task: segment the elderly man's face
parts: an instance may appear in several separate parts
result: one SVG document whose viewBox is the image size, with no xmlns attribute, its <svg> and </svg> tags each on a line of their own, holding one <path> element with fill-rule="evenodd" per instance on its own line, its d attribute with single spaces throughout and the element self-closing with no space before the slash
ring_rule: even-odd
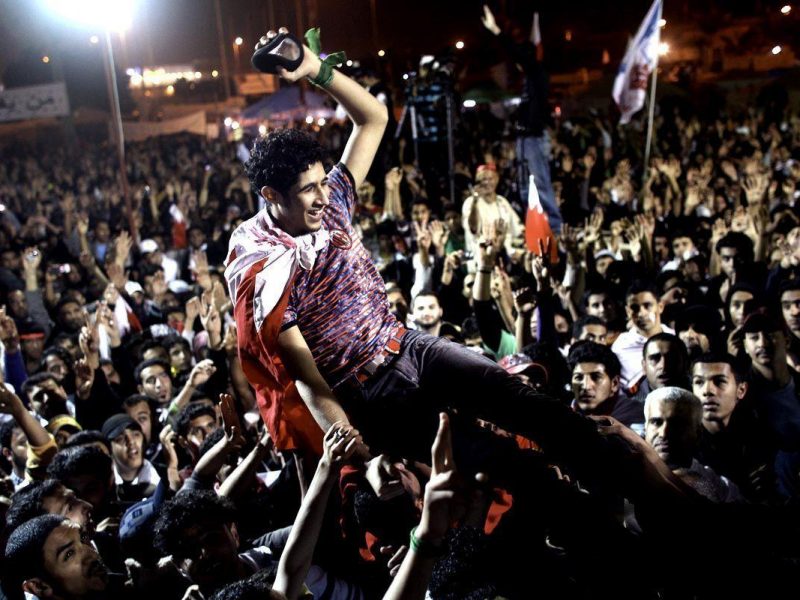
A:
<svg viewBox="0 0 800 600">
<path fill-rule="evenodd" d="M 670 468 L 688 467 L 691 463 L 697 444 L 701 425 L 698 413 L 692 410 L 691 406 L 684 402 L 671 402 L 659 401 L 647 404 L 648 411 L 645 417 L 645 439 L 656 451 L 661 459 L 665 461 Z"/>
<path fill-rule="evenodd" d="M 476 191 L 482 195 L 491 195 L 495 193 L 499 180 L 497 173 L 491 170 L 482 170 L 476 177 L 475 181 Z"/>
</svg>

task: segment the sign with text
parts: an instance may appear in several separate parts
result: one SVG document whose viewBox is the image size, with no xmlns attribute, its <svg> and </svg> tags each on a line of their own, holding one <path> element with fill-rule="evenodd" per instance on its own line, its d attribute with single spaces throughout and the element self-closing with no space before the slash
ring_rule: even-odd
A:
<svg viewBox="0 0 800 600">
<path fill-rule="evenodd" d="M 70 111 L 66 88 L 63 82 L 57 83 L 8 89 L 0 92 L 0 122 L 57 117 L 67 116 Z"/>
</svg>

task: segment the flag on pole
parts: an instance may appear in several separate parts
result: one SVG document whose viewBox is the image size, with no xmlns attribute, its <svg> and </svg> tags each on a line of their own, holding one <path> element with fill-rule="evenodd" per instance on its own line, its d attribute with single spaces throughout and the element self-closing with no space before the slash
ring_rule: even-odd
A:
<svg viewBox="0 0 800 600">
<path fill-rule="evenodd" d="M 533 22 L 530 37 L 531 43 L 535 46 L 536 52 L 536 58 L 539 62 L 543 60 L 543 48 L 539 20 L 539 13 L 535 12 L 533 16 Z"/>
<path fill-rule="evenodd" d="M 633 115 L 644 107 L 647 84 L 650 76 L 657 67 L 658 63 L 660 39 L 660 31 L 659 22 L 662 12 L 662 0 L 654 0 L 636 35 L 629 45 L 614 81 L 612 95 L 621 113 L 620 124 L 627 124 Z"/>
<path fill-rule="evenodd" d="M 549 223 L 548 217 L 544 210 L 539 197 L 538 191 L 534 182 L 534 177 L 531 173 L 529 176 L 529 184 L 528 203 L 525 228 L 526 244 L 529 251 L 538 255 L 540 254 L 540 240 L 542 243 L 542 247 L 547 248 L 549 238 L 550 258 L 550 262 L 554 264 L 558 262 L 558 251 L 556 241 Z"/>
<path fill-rule="evenodd" d="M 539 13 L 535 12 L 533 16 L 533 21 L 531 33 L 530 40 L 535 46 L 541 44 L 541 35 L 539 23 Z"/>
</svg>

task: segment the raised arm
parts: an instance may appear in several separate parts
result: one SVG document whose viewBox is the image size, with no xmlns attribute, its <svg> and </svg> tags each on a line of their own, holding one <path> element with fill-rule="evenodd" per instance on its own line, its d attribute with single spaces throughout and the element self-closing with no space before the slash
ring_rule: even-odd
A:
<svg viewBox="0 0 800 600">
<path fill-rule="evenodd" d="M 297 599 L 310 567 L 315 545 L 319 537 L 328 496 L 338 480 L 339 467 L 353 454 L 358 443 L 356 430 L 336 424 L 327 430 L 324 440 L 324 451 L 313 478 L 296 517 L 284 551 L 279 562 L 274 589 L 282 593 L 290 600 Z"/>
<path fill-rule="evenodd" d="M 302 334 L 297 326 L 293 326 L 280 333 L 278 340 L 279 353 L 289 374 L 294 380 L 299 394 L 309 409 L 314 419 L 323 431 L 329 431 L 333 425 L 338 423 L 340 427 L 349 427 L 349 418 L 339 403 L 330 387 L 320 373 L 309 348 Z M 365 460 L 370 459 L 369 450 L 360 440 L 356 454 Z"/>
<path fill-rule="evenodd" d="M 359 84 L 339 71 L 334 71 L 333 77 L 324 90 L 345 109 L 354 126 L 341 159 L 353 176 L 356 188 L 364 181 L 375 156 L 388 121 L 388 115 L 386 107 Z M 308 47 L 304 46 L 305 55 L 301 64 L 296 70 L 290 72 L 282 68 L 277 71 L 287 81 L 295 82 L 304 77 L 316 78 L 320 71 L 321 61 Z M 269 32 L 267 38 L 274 37 L 274 32 Z"/>
</svg>

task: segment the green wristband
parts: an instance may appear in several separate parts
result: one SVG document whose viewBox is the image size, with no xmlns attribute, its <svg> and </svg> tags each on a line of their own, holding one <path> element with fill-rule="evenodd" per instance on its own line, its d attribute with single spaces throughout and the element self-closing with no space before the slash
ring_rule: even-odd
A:
<svg viewBox="0 0 800 600">
<path fill-rule="evenodd" d="M 328 55 L 325 59 L 321 59 L 320 69 L 316 77 L 308 77 L 308 80 L 317 87 L 328 88 L 333 80 L 334 74 L 333 66 L 338 66 L 345 62 L 346 56 L 344 52 L 340 51 Z M 304 36 L 309 48 L 315 55 L 319 56 L 321 52 L 320 28 L 316 27 L 308 30 Z"/>
<path fill-rule="evenodd" d="M 415 534 L 417 527 L 414 527 L 410 533 L 410 541 L 409 543 L 410 549 L 422 558 L 438 558 L 442 556 L 446 553 L 446 548 L 444 544 L 436 545 L 428 541 L 417 538 Z"/>
</svg>

